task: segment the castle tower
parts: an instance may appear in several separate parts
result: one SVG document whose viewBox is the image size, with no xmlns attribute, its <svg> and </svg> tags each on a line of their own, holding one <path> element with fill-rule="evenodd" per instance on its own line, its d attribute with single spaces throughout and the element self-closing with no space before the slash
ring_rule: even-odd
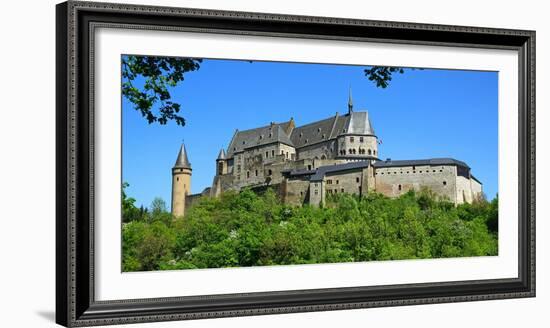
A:
<svg viewBox="0 0 550 328">
<path fill-rule="evenodd" d="M 191 165 L 189 162 L 184 144 L 182 144 L 176 161 L 172 170 L 172 190 L 171 213 L 176 217 L 180 217 L 184 215 L 185 211 L 186 196 L 191 192 L 191 178 L 192 172 Z"/>
<path fill-rule="evenodd" d="M 226 154 L 223 148 L 220 151 L 218 156 L 216 160 L 217 167 L 216 172 L 217 175 L 222 175 L 227 174 L 227 165 Z"/>
</svg>

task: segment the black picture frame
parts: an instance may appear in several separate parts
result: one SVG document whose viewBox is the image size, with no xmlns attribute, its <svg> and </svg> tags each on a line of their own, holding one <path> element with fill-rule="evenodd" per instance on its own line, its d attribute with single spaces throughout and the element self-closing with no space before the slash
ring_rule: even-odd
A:
<svg viewBox="0 0 550 328">
<path fill-rule="evenodd" d="M 69 1 L 57 5 L 56 38 L 56 221 L 56 322 L 65 326 L 84 326 L 189 319 L 330 310 L 527 297 L 535 297 L 535 31 L 347 19 L 160 7 L 135 5 Z M 89 90 L 93 85 L 93 43 L 94 29 L 98 26 L 131 26 L 141 29 L 165 29 L 252 35 L 396 43 L 415 45 L 427 45 L 515 50 L 519 56 L 519 126 L 519 193 L 518 197 L 519 247 L 518 278 L 379 286 L 361 286 L 341 288 L 180 297 L 156 299 L 135 299 L 111 301 L 96 301 L 94 297 L 94 250 L 93 227 L 94 174 L 93 98 Z"/>
</svg>

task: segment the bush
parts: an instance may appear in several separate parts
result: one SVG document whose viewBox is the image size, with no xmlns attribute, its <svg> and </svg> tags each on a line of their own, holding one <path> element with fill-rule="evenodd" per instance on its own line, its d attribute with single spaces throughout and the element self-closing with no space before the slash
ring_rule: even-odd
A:
<svg viewBox="0 0 550 328">
<path fill-rule="evenodd" d="M 490 202 L 479 200 L 473 203 L 456 206 L 426 190 L 417 193 L 410 191 L 398 198 L 393 199 L 374 193 L 361 197 L 345 194 L 331 195 L 324 206 L 317 208 L 306 205 L 302 207 L 291 207 L 282 203 L 273 190 L 269 189 L 264 194 L 259 195 L 250 190 L 226 193 L 218 198 L 205 198 L 189 209 L 184 218 L 175 220 L 160 205 L 142 220 L 125 223 L 123 229 L 123 270 L 127 271 L 233 267 L 290 264 L 327 263 L 361 261 L 415 259 L 472 256 L 498 255 L 498 198 Z"/>
</svg>

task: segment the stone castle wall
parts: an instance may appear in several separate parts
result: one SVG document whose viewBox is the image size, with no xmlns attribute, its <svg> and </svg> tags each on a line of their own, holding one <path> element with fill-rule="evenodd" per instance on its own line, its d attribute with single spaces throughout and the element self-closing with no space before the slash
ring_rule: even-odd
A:
<svg viewBox="0 0 550 328">
<path fill-rule="evenodd" d="M 457 203 L 457 199 L 456 188 L 457 188 L 456 167 L 444 165 L 440 166 L 409 166 L 399 167 L 379 168 L 375 169 L 376 191 L 390 197 L 396 197 L 410 190 L 419 190 L 425 186 L 439 195 L 444 197 L 453 202 Z"/>
</svg>

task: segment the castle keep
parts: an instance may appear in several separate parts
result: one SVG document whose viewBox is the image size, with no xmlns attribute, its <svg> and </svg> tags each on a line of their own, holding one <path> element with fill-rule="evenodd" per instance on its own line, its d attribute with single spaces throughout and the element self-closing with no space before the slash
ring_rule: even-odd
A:
<svg viewBox="0 0 550 328">
<path fill-rule="evenodd" d="M 280 123 L 273 122 L 265 126 L 243 131 L 236 130 L 227 149 L 220 150 L 216 163 L 216 174 L 211 188 L 207 188 L 200 194 L 190 195 L 191 168 L 183 145 L 173 170 L 172 213 L 177 216 L 182 216 L 186 208 L 199 198 L 205 196 L 216 197 L 228 190 L 239 190 L 243 188 L 263 188 L 271 186 L 277 190 L 284 202 L 295 205 L 310 204 L 317 206 L 323 203 L 327 194 L 349 193 L 361 195 L 374 191 L 390 197 L 397 197 L 411 189 L 418 190 L 425 187 L 457 204 L 471 202 L 482 194 L 482 185 L 471 173 L 470 167 L 466 163 L 450 158 L 441 158 L 414 160 L 379 160 L 378 155 L 379 142 L 372 125 L 367 111 L 355 111 L 350 93 L 347 114 L 338 114 L 322 120 L 297 127 L 293 119 Z"/>
</svg>

